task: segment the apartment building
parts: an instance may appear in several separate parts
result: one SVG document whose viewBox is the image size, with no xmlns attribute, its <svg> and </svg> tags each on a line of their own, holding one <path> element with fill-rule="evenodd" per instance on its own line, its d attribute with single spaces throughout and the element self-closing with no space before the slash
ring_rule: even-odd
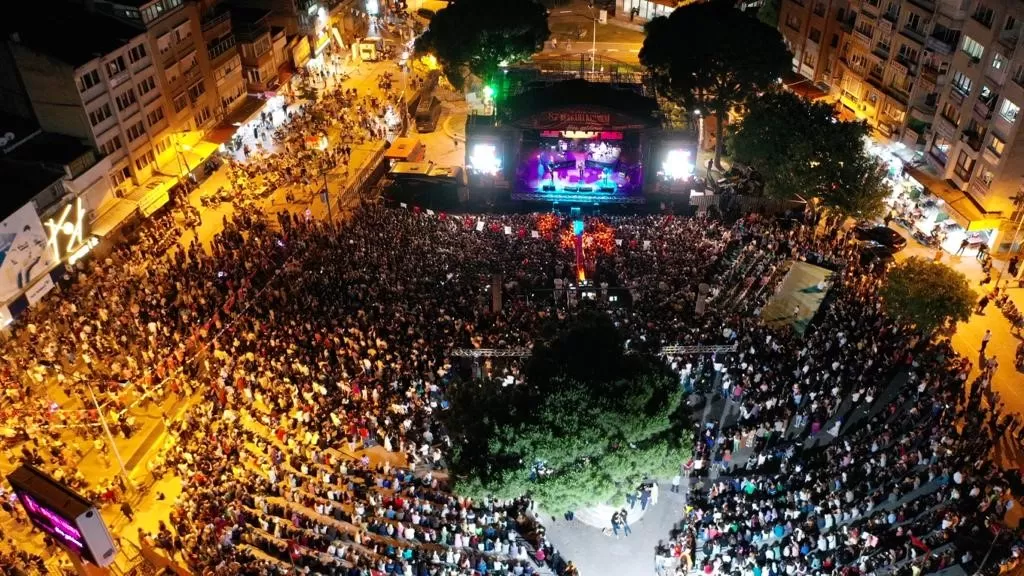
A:
<svg viewBox="0 0 1024 576">
<path fill-rule="evenodd" d="M 948 72 L 954 51 L 959 42 L 968 0 L 852 0 L 842 22 L 844 32 L 838 56 L 833 91 L 842 105 L 858 118 L 866 120 L 880 135 L 914 146 L 920 146 L 927 136 L 937 109 L 938 96 L 948 79 Z"/>
<path fill-rule="evenodd" d="M 234 7 L 268 11 L 268 25 L 283 27 L 288 36 L 300 35 L 312 38 L 316 32 L 317 17 L 320 11 L 320 0 L 229 0 Z"/>
<path fill-rule="evenodd" d="M 793 55 L 793 70 L 812 84 L 829 92 L 836 70 L 838 57 L 846 26 L 853 15 L 846 0 L 782 0 L 779 10 L 779 29 L 788 48 Z"/>
<path fill-rule="evenodd" d="M 103 15 L 72 3 L 64 3 L 47 15 L 45 20 L 27 14 L 23 21 L 12 24 L 15 31 L 7 42 L 13 61 L 40 125 L 44 131 L 68 135 L 89 143 L 106 157 L 111 167 L 109 178 L 112 188 L 122 193 L 150 177 L 159 150 L 158 145 L 167 134 L 166 100 L 151 57 L 152 49 L 146 30 Z"/>
<path fill-rule="evenodd" d="M 203 39 L 206 45 L 208 57 L 213 74 L 214 83 L 219 102 L 217 117 L 222 118 L 238 107 L 245 99 L 247 91 L 241 63 L 241 56 L 233 30 L 230 7 L 216 0 L 205 0 L 200 4 Z"/>
<path fill-rule="evenodd" d="M 1024 26 L 1024 9 L 1019 2 L 1007 0 L 975 0 L 967 8 L 966 17 L 962 19 L 962 35 L 953 52 L 948 72 L 949 80 L 940 93 L 937 102 L 938 111 L 927 143 L 925 156 L 933 170 L 965 192 L 983 212 L 1000 214 L 1007 219 L 1016 211 L 1013 198 L 1021 194 L 1024 171 L 1024 133 L 1019 129 L 1024 117 L 1020 112 L 1024 104 L 1024 51 L 1021 47 L 1021 31 Z"/>
<path fill-rule="evenodd" d="M 239 49 L 243 76 L 249 93 L 259 93 L 271 90 L 276 86 L 278 78 L 278 70 L 280 63 L 275 56 L 270 23 L 271 12 L 266 9 L 257 9 L 232 6 L 231 11 L 235 37 Z"/>
</svg>

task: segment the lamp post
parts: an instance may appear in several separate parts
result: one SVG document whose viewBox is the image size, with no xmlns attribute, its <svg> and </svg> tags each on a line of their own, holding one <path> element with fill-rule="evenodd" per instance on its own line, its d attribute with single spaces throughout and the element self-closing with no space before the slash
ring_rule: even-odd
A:
<svg viewBox="0 0 1024 576">
<path fill-rule="evenodd" d="M 593 26 L 592 43 L 591 54 L 592 52 L 591 65 L 591 73 L 594 75 L 596 63 L 596 41 L 597 19 L 595 11 L 596 7 L 592 2 L 590 5 L 591 9 L 591 15 Z"/>
<path fill-rule="evenodd" d="M 126 468 L 122 457 L 107 424 L 106 418 L 101 406 L 98 401 L 93 388 L 89 380 L 79 375 L 74 375 L 73 379 L 86 385 L 90 399 L 96 411 L 106 438 L 117 461 L 119 468 L 120 474 L 129 493 L 133 493 L 135 487 Z M 52 365 L 66 377 L 67 375 L 59 361 Z M 68 357 L 73 361 L 73 356 Z"/>
<path fill-rule="evenodd" d="M 102 427 L 116 459 L 120 470 L 120 473 L 129 492 L 134 492 L 134 486 L 126 469 L 121 455 L 107 424 L 106 419 L 101 407 L 98 402 L 91 384 L 88 380 L 81 379 L 86 385 L 91 399 L 101 423 Z"/>
</svg>

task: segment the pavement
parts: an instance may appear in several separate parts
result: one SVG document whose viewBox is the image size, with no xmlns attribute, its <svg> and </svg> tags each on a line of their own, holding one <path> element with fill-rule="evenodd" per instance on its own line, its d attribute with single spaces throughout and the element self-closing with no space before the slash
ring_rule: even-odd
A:
<svg viewBox="0 0 1024 576">
<path fill-rule="evenodd" d="M 1023 337 L 1011 333 L 1009 321 L 997 306 L 990 304 L 982 314 L 973 313 L 969 321 L 958 324 L 952 343 L 957 352 L 973 362 L 971 381 L 980 373 L 979 366 L 986 357 L 997 357 L 999 364 L 992 382 L 992 388 L 1000 394 L 1007 408 L 1019 414 L 1024 414 L 1024 375 L 1014 365 L 1015 351 Z M 995 288 L 995 282 L 982 286 L 981 282 L 986 276 L 982 269 L 981 261 L 977 260 L 975 250 L 969 248 L 962 257 L 943 252 L 941 261 L 966 276 L 972 289 L 976 291 L 979 298 Z M 935 250 L 922 245 L 912 238 L 906 230 L 892 222 L 889 226 L 908 238 L 908 246 L 896 255 L 897 262 L 914 256 L 931 259 L 935 257 Z M 1024 304 L 1024 288 L 1012 287 L 1007 289 L 1010 297 L 1019 304 Z M 980 344 L 986 330 L 992 330 L 992 337 L 983 356 L 980 352 Z M 997 260 L 993 262 L 993 270 L 1002 270 L 1004 262 Z"/>
</svg>

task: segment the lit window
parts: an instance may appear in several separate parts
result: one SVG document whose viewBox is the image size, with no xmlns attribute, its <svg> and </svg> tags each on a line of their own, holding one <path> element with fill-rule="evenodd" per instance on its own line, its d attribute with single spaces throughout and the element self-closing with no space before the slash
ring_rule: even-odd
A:
<svg viewBox="0 0 1024 576">
<path fill-rule="evenodd" d="M 1008 99 L 1004 99 L 1002 102 L 999 113 L 1004 119 L 1012 124 L 1014 123 L 1018 115 L 1020 108 L 1018 106 Z"/>
<path fill-rule="evenodd" d="M 965 35 L 962 47 L 963 52 L 969 55 L 973 60 L 979 60 L 983 54 L 984 50 L 983 46 L 969 36 Z"/>
</svg>

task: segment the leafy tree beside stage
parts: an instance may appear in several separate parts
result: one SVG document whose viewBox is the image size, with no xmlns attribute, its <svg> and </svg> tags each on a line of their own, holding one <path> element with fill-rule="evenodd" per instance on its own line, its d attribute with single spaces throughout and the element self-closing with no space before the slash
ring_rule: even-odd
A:
<svg viewBox="0 0 1024 576">
<path fill-rule="evenodd" d="M 740 12 L 731 1 L 715 0 L 711 2 L 694 3 L 676 9 L 667 17 L 658 17 L 645 24 L 646 38 L 639 54 L 640 61 L 652 75 L 660 93 L 679 102 L 692 113 L 696 111 L 715 115 L 716 133 L 715 165 L 719 166 L 723 149 L 725 120 L 732 109 L 776 85 L 780 77 L 790 69 L 791 57 L 778 31 L 755 18 Z"/>
<path fill-rule="evenodd" d="M 864 143 L 869 134 L 868 126 L 862 122 L 844 122 L 836 119 L 830 104 L 811 102 L 787 91 L 772 91 L 750 102 L 744 117 L 731 138 L 730 147 L 733 159 L 755 168 L 764 178 L 766 194 L 786 201 L 796 198 L 813 199 L 839 215 L 860 218 L 876 217 L 882 210 L 884 198 L 890 192 L 885 180 L 885 168 L 866 151 Z"/>
<path fill-rule="evenodd" d="M 439 11 L 431 20 L 429 27 L 416 41 L 415 50 L 417 54 L 433 54 L 441 65 L 445 76 L 452 85 L 459 89 L 463 88 L 467 75 L 471 73 L 488 83 L 495 79 L 502 63 L 512 64 L 528 58 L 541 50 L 550 35 L 546 10 L 541 4 L 533 0 L 458 0 Z"/>
<path fill-rule="evenodd" d="M 941 263 L 917 257 L 912 257 L 892 267 L 888 272 L 880 293 L 885 311 L 891 316 L 914 324 L 925 337 L 930 337 L 936 330 L 954 327 L 956 322 L 968 321 L 979 296 L 970 289 L 967 278 L 962 274 Z"/>
<path fill-rule="evenodd" d="M 504 388 L 491 383 L 461 383 L 453 388 L 447 422 L 454 447 L 450 468 L 457 493 L 477 497 L 491 495 L 508 499 L 528 492 L 547 512 L 556 513 L 602 503 L 620 503 L 626 494 L 646 478 L 672 477 L 690 454 L 692 443 L 682 392 L 677 378 L 660 360 L 625 354 L 623 343 L 615 327 L 605 315 L 586 315 L 548 345 L 538 345 L 529 363 L 524 385 Z"/>
</svg>

